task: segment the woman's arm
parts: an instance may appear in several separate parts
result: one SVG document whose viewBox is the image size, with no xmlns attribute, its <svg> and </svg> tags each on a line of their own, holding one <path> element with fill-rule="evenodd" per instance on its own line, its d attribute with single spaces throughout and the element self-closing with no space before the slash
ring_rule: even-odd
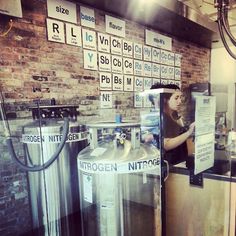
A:
<svg viewBox="0 0 236 236">
<path fill-rule="evenodd" d="M 186 141 L 189 136 L 193 133 L 195 125 L 195 123 L 192 123 L 187 131 L 178 136 L 177 136 L 173 138 L 164 138 L 164 149 L 167 151 L 171 150 L 177 147 Z"/>
</svg>

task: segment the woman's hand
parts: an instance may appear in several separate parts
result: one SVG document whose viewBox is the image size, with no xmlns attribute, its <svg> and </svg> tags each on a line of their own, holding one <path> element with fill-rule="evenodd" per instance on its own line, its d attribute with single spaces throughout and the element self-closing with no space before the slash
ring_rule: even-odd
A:
<svg viewBox="0 0 236 236">
<path fill-rule="evenodd" d="M 192 123 L 191 123 L 187 132 L 188 132 L 189 136 L 191 136 L 194 131 L 195 127 L 195 122 L 194 122 Z"/>
</svg>

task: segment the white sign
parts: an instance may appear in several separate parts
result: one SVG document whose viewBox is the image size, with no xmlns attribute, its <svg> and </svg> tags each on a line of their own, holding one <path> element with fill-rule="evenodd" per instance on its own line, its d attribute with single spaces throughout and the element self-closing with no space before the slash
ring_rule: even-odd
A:
<svg viewBox="0 0 236 236">
<path fill-rule="evenodd" d="M 124 85 L 123 79 L 123 75 L 121 74 L 113 74 L 112 77 L 113 90 L 122 91 L 123 91 L 123 83 Z"/>
<path fill-rule="evenodd" d="M 124 91 L 134 91 L 134 78 L 133 76 L 125 75 L 124 76 Z"/>
<path fill-rule="evenodd" d="M 143 98 L 139 93 L 135 93 L 134 96 L 134 107 L 138 108 L 142 107 L 143 102 Z"/>
<path fill-rule="evenodd" d="M 54 0 L 47 0 L 47 6 L 48 16 L 54 18 L 69 22 L 77 24 L 77 17 L 76 4 L 68 1 Z"/>
<path fill-rule="evenodd" d="M 144 78 L 143 83 L 143 90 L 150 90 L 150 89 L 152 85 L 152 78 Z"/>
<path fill-rule="evenodd" d="M 167 52 L 167 65 L 174 66 L 175 62 L 175 54 L 172 52 Z"/>
<path fill-rule="evenodd" d="M 80 13 L 81 25 L 84 26 L 91 28 L 95 28 L 95 18 L 94 9 L 87 8 L 82 6 L 80 6 Z"/>
<path fill-rule="evenodd" d="M 145 61 L 151 61 L 152 59 L 152 48 L 148 46 L 144 45 L 143 48 L 143 57 Z"/>
<path fill-rule="evenodd" d="M 211 134 L 207 134 L 195 137 L 195 165 L 194 173 L 195 175 L 200 173 L 205 170 L 212 167 L 214 164 L 214 149 L 215 137 L 214 133 L 209 133 Z"/>
<path fill-rule="evenodd" d="M 159 63 L 161 62 L 161 58 L 160 53 L 161 55 L 160 49 L 154 48 L 152 48 L 152 62 Z"/>
<path fill-rule="evenodd" d="M 161 81 L 161 84 L 165 85 L 170 83 L 169 82 L 167 79 L 166 79 L 161 79 L 160 83 Z"/>
<path fill-rule="evenodd" d="M 124 74 L 133 74 L 133 59 L 129 58 L 123 58 L 123 68 Z"/>
<path fill-rule="evenodd" d="M 143 65 L 143 75 L 149 77 L 151 77 L 152 73 L 152 63 L 148 62 L 144 62 Z"/>
<path fill-rule="evenodd" d="M 30 133 L 32 134 L 23 134 L 22 137 L 22 143 L 41 144 L 42 142 L 45 143 L 60 143 L 63 135 L 59 133 L 59 134 L 52 133 L 44 134 L 45 135 L 34 134 Z M 68 133 L 66 141 L 67 143 L 72 142 L 76 142 L 87 139 L 88 134 L 86 133 L 88 132 L 85 132 L 81 133 Z"/>
<path fill-rule="evenodd" d="M 195 112 L 195 136 L 204 135 L 202 134 L 211 133 L 215 133 L 215 122 L 216 102 L 216 98 L 213 96 L 206 96 L 200 95 L 195 97 L 196 101 Z"/>
<path fill-rule="evenodd" d="M 48 40 L 51 41 L 62 43 L 65 43 L 65 36 L 64 27 L 64 23 L 59 21 L 48 19 L 47 20 L 47 28 Z"/>
<path fill-rule="evenodd" d="M 111 73 L 108 73 L 100 72 L 100 90 L 112 90 L 112 86 Z"/>
<path fill-rule="evenodd" d="M 106 32 L 114 35 L 119 36 L 124 38 L 125 36 L 125 21 L 123 20 L 121 20 L 117 18 L 106 15 L 105 14 L 106 31 Z"/>
<path fill-rule="evenodd" d="M 123 65 L 122 61 L 122 57 L 118 56 L 116 56 L 112 55 L 112 72 L 117 73 L 122 73 L 122 63 Z"/>
<path fill-rule="evenodd" d="M 83 48 L 87 49 L 96 50 L 96 35 L 95 31 L 88 30 L 84 28 L 82 28 L 83 44 Z"/>
<path fill-rule="evenodd" d="M 148 171 L 153 170 L 159 168 L 160 164 L 160 160 L 159 155 L 157 152 L 157 157 L 148 159 L 147 158 L 145 159 L 133 161 L 122 161 L 124 162 L 108 161 L 104 162 L 100 161 L 89 161 L 79 160 L 78 163 L 78 168 L 83 171 L 87 173 L 101 173 L 106 174 L 113 173 L 111 174 L 118 173 L 131 173 Z"/>
<path fill-rule="evenodd" d="M 168 66 L 162 65 L 161 66 L 161 78 L 163 79 L 167 79 L 168 77 Z"/>
<path fill-rule="evenodd" d="M 168 62 L 168 51 L 162 50 L 161 49 L 160 60 L 162 64 L 166 64 L 167 66 Z"/>
<path fill-rule="evenodd" d="M 111 70 L 111 56 L 110 54 L 102 53 L 98 53 L 99 60 L 98 58 L 99 64 L 99 70 L 102 71 L 106 71 L 110 72 Z"/>
<path fill-rule="evenodd" d="M 175 67 L 175 77 L 174 75 L 175 80 L 180 80 L 181 78 L 181 68 Z"/>
<path fill-rule="evenodd" d="M 129 41 L 125 40 L 123 40 L 123 56 L 129 57 L 133 57 L 133 43 Z"/>
<path fill-rule="evenodd" d="M 158 64 L 152 63 L 152 77 L 159 78 L 160 78 L 160 73 L 161 69 L 160 71 L 160 65 Z"/>
<path fill-rule="evenodd" d="M 81 27 L 79 26 L 67 23 L 66 24 L 66 43 L 70 45 L 78 46 L 82 46 L 81 35 Z"/>
<path fill-rule="evenodd" d="M 145 108 L 149 107 L 152 107 L 152 103 L 150 101 L 148 96 L 144 96 L 143 99 L 143 107 L 147 107 Z"/>
<path fill-rule="evenodd" d="M 91 203 L 93 203 L 93 188 L 92 190 L 93 181 L 92 176 L 88 174 L 84 174 L 83 172 L 82 176 L 84 189 L 83 194 L 83 199 L 88 202 Z M 79 164 L 79 161 L 78 162 Z"/>
<path fill-rule="evenodd" d="M 157 33 L 146 29 L 145 32 L 145 43 L 148 45 L 159 48 L 164 49 L 171 51 L 172 51 L 172 40 L 171 38 Z"/>
<path fill-rule="evenodd" d="M 162 81 L 160 79 L 154 78 L 153 79 L 153 84 L 158 84 Z"/>
<path fill-rule="evenodd" d="M 113 37 L 111 37 L 111 53 L 113 54 L 122 55 L 122 42 L 121 38 Z"/>
<path fill-rule="evenodd" d="M 143 74 L 143 61 L 135 60 L 134 61 L 134 75 L 137 75 L 142 76 Z"/>
<path fill-rule="evenodd" d="M 175 54 L 175 66 L 181 67 L 181 61 L 182 55 L 180 54 Z"/>
<path fill-rule="evenodd" d="M 110 53 L 110 36 L 106 34 L 98 33 L 98 51 L 109 53 Z"/>
<path fill-rule="evenodd" d="M 83 50 L 84 54 L 84 69 L 95 70 L 97 70 L 97 53 L 94 51 L 87 50 Z"/>
<path fill-rule="evenodd" d="M 134 53 L 134 58 L 137 59 L 142 60 L 143 58 L 143 48 L 142 44 L 134 43 L 133 47 Z"/>
<path fill-rule="evenodd" d="M 141 77 L 135 77 L 134 84 L 134 91 L 143 91 L 143 78 Z"/>
<path fill-rule="evenodd" d="M 168 76 L 168 79 L 170 79 L 174 80 L 175 78 L 175 68 L 171 66 L 166 67 L 168 68 L 168 74 L 167 72 Z"/>
<path fill-rule="evenodd" d="M 101 92 L 100 100 L 101 108 L 112 108 L 112 92 Z"/>
</svg>

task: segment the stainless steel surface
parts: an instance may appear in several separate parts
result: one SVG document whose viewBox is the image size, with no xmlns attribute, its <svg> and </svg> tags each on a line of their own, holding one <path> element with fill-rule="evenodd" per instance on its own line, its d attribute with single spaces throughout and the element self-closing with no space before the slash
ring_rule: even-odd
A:
<svg viewBox="0 0 236 236">
<path fill-rule="evenodd" d="M 205 47 L 212 48 L 212 40 L 216 41 L 220 39 L 218 36 L 217 24 L 211 19 L 195 9 L 187 5 L 182 2 L 176 0 L 154 1 L 122 0 L 124 1 L 114 0 L 105 0 L 101 1 L 89 0 L 74 1 L 81 3 L 91 6 L 91 7 L 100 9 L 112 14 L 128 19 L 133 20 L 144 25 L 148 28 L 155 29 L 161 32 L 169 34 L 173 37 L 177 37 L 181 39 L 189 41 Z"/>
<path fill-rule="evenodd" d="M 86 144 L 86 140 L 82 141 L 71 140 L 67 141 L 59 157 L 50 167 L 43 171 L 32 173 L 28 173 L 30 192 L 30 197 L 33 227 L 38 228 L 44 227 L 44 235 L 56 236 L 65 235 L 72 235 L 72 226 L 68 219 L 74 212 L 79 211 L 79 205 L 78 180 L 76 164 L 76 158 L 79 152 Z M 54 153 L 60 141 L 61 127 L 61 122 L 47 121 L 41 128 L 41 132 L 42 136 L 40 136 L 40 129 L 38 125 L 38 120 L 24 127 L 23 130 L 25 146 L 28 153 L 28 163 L 41 164 L 45 163 Z M 75 122 L 70 122 L 69 133 L 73 138 L 73 134 L 79 133 L 81 128 L 79 124 Z"/>
<path fill-rule="evenodd" d="M 141 235 L 160 235 L 161 222 L 160 199 L 160 165 L 157 163 L 160 157 L 159 151 L 155 146 L 146 144 L 140 144 L 139 148 L 132 148 L 132 140 L 133 136 L 126 133 L 126 138 L 117 146 L 117 136 L 109 135 L 105 134 L 105 137 L 98 141 L 95 149 L 88 147 L 81 151 L 78 157 L 79 178 L 83 233 L 84 236 L 100 236 Z M 125 128 L 132 133 L 132 129 L 138 129 L 136 125 L 131 128 L 127 126 Z M 149 160 L 156 160 L 156 165 L 151 165 L 147 164 Z M 155 222 L 158 222 L 159 228 L 155 227 Z M 123 129 L 114 133 L 127 131 Z M 134 169 L 124 167 L 136 166 Z M 150 165 L 153 172 L 150 175 Z M 112 170 L 111 166 L 118 166 Z M 116 129 L 116 125 L 112 128 Z M 99 138 L 99 134 L 95 137 Z M 91 128 L 95 130 L 98 128 Z"/>
</svg>

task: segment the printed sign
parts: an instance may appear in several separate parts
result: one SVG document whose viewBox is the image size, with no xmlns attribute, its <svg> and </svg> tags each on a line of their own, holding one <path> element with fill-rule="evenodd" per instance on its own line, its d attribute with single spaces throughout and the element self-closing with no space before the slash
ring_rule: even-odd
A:
<svg viewBox="0 0 236 236">
<path fill-rule="evenodd" d="M 194 173 L 195 175 L 200 173 L 205 170 L 214 166 L 214 151 L 215 151 L 214 147 L 215 141 L 215 137 L 213 133 L 209 133 L 211 134 L 207 134 L 195 137 L 195 156 L 194 154 L 195 160 L 195 165 Z"/>
<path fill-rule="evenodd" d="M 99 60 L 98 58 L 99 64 L 99 70 L 102 71 L 106 71 L 110 72 L 111 70 L 111 56 L 110 54 L 102 53 L 98 53 Z"/>
<path fill-rule="evenodd" d="M 111 53 L 113 54 L 122 55 L 122 40 L 119 38 L 115 37 L 111 37 Z"/>
<path fill-rule="evenodd" d="M 91 28 L 95 28 L 95 18 L 94 9 L 91 9 L 86 7 L 80 6 L 80 13 L 81 25 L 84 26 Z"/>
<path fill-rule="evenodd" d="M 161 78 L 163 79 L 167 79 L 168 77 L 168 66 L 162 65 L 161 66 Z"/>
<path fill-rule="evenodd" d="M 122 91 L 123 91 L 123 75 L 119 74 L 113 74 L 112 77 L 113 90 Z"/>
<path fill-rule="evenodd" d="M 92 176 L 88 174 L 84 174 L 83 172 L 82 176 L 84 189 L 83 194 L 83 198 L 86 202 L 93 203 L 93 193 L 92 189 L 93 181 Z"/>
<path fill-rule="evenodd" d="M 162 64 L 166 64 L 167 66 L 168 62 L 168 51 L 162 50 L 161 49 L 160 60 Z"/>
<path fill-rule="evenodd" d="M 181 78 L 181 68 L 175 67 L 175 77 L 174 75 L 175 80 L 180 80 Z"/>
<path fill-rule="evenodd" d="M 171 66 L 166 67 L 168 68 L 168 74 L 167 72 L 168 76 L 167 74 L 168 78 L 169 79 L 170 79 L 174 80 L 175 78 L 175 68 Z"/>
<path fill-rule="evenodd" d="M 98 51 L 109 53 L 110 53 L 110 36 L 106 34 L 98 33 Z"/>
<path fill-rule="evenodd" d="M 169 83 L 168 79 L 162 79 L 161 78 L 160 83 L 164 85 L 169 84 Z"/>
<path fill-rule="evenodd" d="M 195 97 L 196 101 L 195 118 L 195 136 L 204 135 L 202 134 L 211 133 L 215 134 L 215 122 L 216 102 L 216 98 L 213 96 L 202 96 L 200 95 Z"/>
<path fill-rule="evenodd" d="M 133 74 L 133 59 L 129 58 L 123 58 L 123 68 L 124 74 Z"/>
<path fill-rule="evenodd" d="M 134 77 L 129 75 L 124 75 L 124 91 L 134 91 Z"/>
<path fill-rule="evenodd" d="M 129 41 L 125 40 L 123 40 L 123 56 L 129 57 L 133 57 L 133 43 Z"/>
<path fill-rule="evenodd" d="M 48 19 L 47 20 L 47 28 L 48 40 L 51 41 L 62 43 L 65 43 L 64 26 L 64 23 L 59 21 Z"/>
<path fill-rule="evenodd" d="M 175 66 L 180 67 L 181 67 L 181 61 L 182 55 L 180 54 L 175 54 Z"/>
<path fill-rule="evenodd" d="M 152 48 L 152 62 L 159 63 L 161 62 L 161 58 L 160 53 L 161 55 L 160 49 L 154 48 Z"/>
<path fill-rule="evenodd" d="M 157 33 L 149 30 L 145 29 L 145 43 L 148 45 L 159 48 L 164 49 L 171 51 L 172 51 L 172 39 L 168 37 Z"/>
<path fill-rule="evenodd" d="M 148 96 L 144 96 L 143 99 L 143 107 L 150 108 L 148 107 L 152 107 L 152 103 L 150 101 Z"/>
<path fill-rule="evenodd" d="M 148 46 L 144 45 L 143 48 L 143 57 L 145 61 L 151 61 L 152 59 L 152 48 Z"/>
<path fill-rule="evenodd" d="M 143 61 L 135 60 L 134 61 L 134 75 L 137 75 L 142 76 L 143 74 Z"/>
<path fill-rule="evenodd" d="M 143 91 L 143 78 L 141 77 L 135 77 L 134 82 L 134 91 Z"/>
<path fill-rule="evenodd" d="M 83 50 L 84 54 L 84 69 L 95 70 L 97 70 L 97 53 L 94 51 L 87 50 Z"/>
<path fill-rule="evenodd" d="M 106 31 L 106 32 L 114 35 L 119 36 L 124 38 L 125 36 L 125 21 L 123 20 L 121 20 L 117 18 L 106 15 L 105 14 Z"/>
<path fill-rule="evenodd" d="M 152 77 L 159 78 L 160 78 L 160 73 L 161 69 L 160 71 L 160 65 L 158 64 L 152 63 Z"/>
<path fill-rule="evenodd" d="M 82 29 L 83 43 L 83 48 L 87 49 L 96 50 L 96 35 L 95 31 L 88 30 L 84 28 Z"/>
<path fill-rule="evenodd" d="M 100 72 L 100 90 L 112 90 L 112 86 L 111 73 L 108 73 Z"/>
<path fill-rule="evenodd" d="M 66 24 L 66 43 L 70 45 L 78 46 L 82 46 L 81 35 L 81 27 L 79 26 L 67 23 Z"/>
<path fill-rule="evenodd" d="M 77 22 L 77 17 L 76 4 L 68 1 L 54 0 L 47 0 L 47 6 L 48 16 L 52 18 L 58 19 L 76 24 Z"/>
<path fill-rule="evenodd" d="M 152 63 L 148 62 L 144 62 L 143 65 L 143 75 L 146 76 L 151 77 L 152 73 Z"/>
<path fill-rule="evenodd" d="M 22 143 L 40 144 L 41 142 L 46 143 L 60 143 L 63 135 L 59 133 L 60 134 L 56 134 L 52 133 L 53 134 L 46 134 L 42 135 L 36 134 L 23 134 L 22 137 Z M 87 132 L 83 132 L 81 133 L 68 133 L 66 142 L 76 142 L 87 139 L 88 135 Z"/>
<path fill-rule="evenodd" d="M 122 61 L 122 57 L 118 56 L 116 56 L 112 55 L 112 72 L 117 73 L 122 73 L 122 63 L 123 65 Z"/>
<path fill-rule="evenodd" d="M 153 84 L 158 84 L 162 81 L 160 79 L 154 78 L 153 79 Z"/>
<path fill-rule="evenodd" d="M 109 109 L 107 108 L 112 108 L 112 92 L 101 92 L 100 101 L 101 108 L 104 108 Z"/>
<path fill-rule="evenodd" d="M 134 58 L 137 59 L 142 60 L 143 58 L 143 48 L 142 44 L 134 43 L 133 47 L 134 53 Z"/>
<path fill-rule="evenodd" d="M 152 84 L 152 78 L 144 78 L 143 81 L 143 90 L 149 90 L 151 88 Z"/>
<path fill-rule="evenodd" d="M 167 63 L 165 64 L 172 66 L 174 66 L 175 62 L 175 54 L 171 52 L 167 52 Z"/>
<path fill-rule="evenodd" d="M 104 162 L 100 161 L 89 161 L 79 160 L 78 163 L 78 168 L 83 171 L 87 173 L 102 173 L 106 174 L 111 173 L 129 173 L 142 172 L 159 168 L 160 163 L 160 159 L 158 155 L 157 157 L 148 159 L 144 159 L 135 161 L 126 161 L 122 162 L 108 161 Z"/>
<path fill-rule="evenodd" d="M 141 93 L 134 93 L 134 107 L 138 108 L 142 107 L 143 101 L 143 97 L 139 94 Z"/>
</svg>

